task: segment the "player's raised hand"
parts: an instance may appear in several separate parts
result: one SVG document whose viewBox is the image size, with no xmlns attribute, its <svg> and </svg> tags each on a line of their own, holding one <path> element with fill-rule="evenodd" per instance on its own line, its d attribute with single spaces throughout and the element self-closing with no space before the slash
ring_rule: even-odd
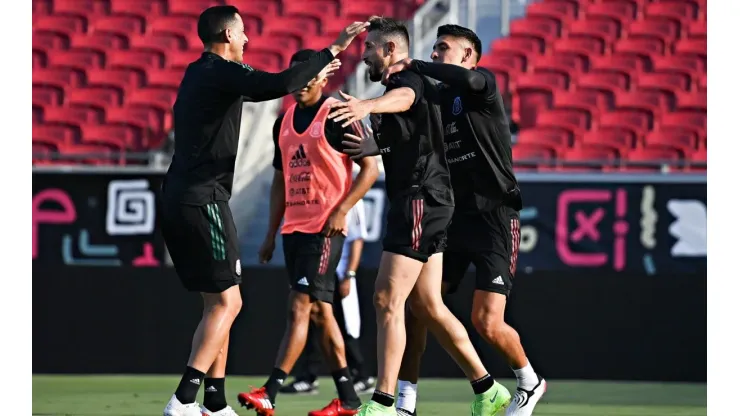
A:
<svg viewBox="0 0 740 416">
<path fill-rule="evenodd" d="M 366 30 L 366 28 L 371 24 L 368 22 L 353 22 L 352 24 L 348 25 L 345 29 L 341 31 L 338 37 L 335 41 L 330 47 L 330 49 L 335 56 L 339 53 L 347 49 L 355 37 Z"/>
<path fill-rule="evenodd" d="M 345 154 L 349 155 L 352 160 L 357 160 L 365 157 L 374 156 L 380 154 L 380 150 L 374 138 L 372 137 L 367 137 L 363 138 L 346 132 L 344 135 L 345 140 L 342 141 L 343 151 Z"/>
<path fill-rule="evenodd" d="M 407 58 L 397 63 L 392 65 L 383 73 L 383 77 L 381 81 L 382 85 L 386 85 L 388 80 L 390 76 L 401 71 L 409 69 L 411 64 L 412 60 L 411 58 Z"/>
<path fill-rule="evenodd" d="M 334 59 L 331 63 L 326 66 L 319 74 L 308 83 L 307 87 L 311 88 L 310 87 L 316 84 L 326 78 L 333 76 L 335 71 L 337 71 L 341 66 L 341 61 L 338 59 Z"/>
<path fill-rule="evenodd" d="M 336 122 L 344 121 L 342 127 L 348 126 L 357 120 L 361 120 L 369 114 L 370 108 L 366 101 L 360 100 L 339 90 L 339 94 L 347 101 L 333 103 L 330 107 L 332 111 L 327 118 L 332 119 Z"/>
<path fill-rule="evenodd" d="M 274 238 L 266 238 L 260 247 L 258 256 L 261 264 L 265 264 L 269 262 L 272 258 L 275 247 L 275 242 Z"/>
</svg>

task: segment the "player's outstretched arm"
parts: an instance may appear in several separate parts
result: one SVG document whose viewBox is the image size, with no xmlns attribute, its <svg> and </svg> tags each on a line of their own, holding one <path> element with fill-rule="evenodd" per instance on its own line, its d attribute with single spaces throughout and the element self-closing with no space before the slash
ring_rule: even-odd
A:
<svg viewBox="0 0 740 416">
<path fill-rule="evenodd" d="M 409 70 L 418 74 L 435 79 L 454 88 L 466 90 L 475 93 L 479 93 L 486 90 L 486 80 L 483 74 L 475 70 L 470 70 L 463 67 L 451 64 L 428 62 L 408 58 L 388 68 L 384 75 L 384 81 L 393 74 L 405 70 Z"/>
<path fill-rule="evenodd" d="M 389 91 L 377 98 L 366 100 L 361 100 L 340 91 L 340 95 L 347 101 L 343 102 L 337 102 L 331 105 L 332 111 L 327 117 L 341 123 L 343 128 L 357 121 L 361 120 L 369 114 L 394 113 L 400 113 L 409 110 L 415 101 L 416 95 L 415 91 L 411 88 L 407 87 L 400 87 Z"/>
<path fill-rule="evenodd" d="M 271 73 L 255 70 L 247 66 L 237 64 L 229 65 L 228 69 L 224 75 L 229 86 L 244 96 L 245 100 L 255 102 L 266 101 L 283 97 L 302 88 L 317 76 L 324 77 L 329 76 L 341 66 L 340 61 L 333 58 L 347 48 L 355 37 L 364 31 L 370 23 L 364 22 L 354 22 L 343 30 L 333 44 L 311 56 L 307 61 L 295 65 L 279 73 Z"/>
</svg>

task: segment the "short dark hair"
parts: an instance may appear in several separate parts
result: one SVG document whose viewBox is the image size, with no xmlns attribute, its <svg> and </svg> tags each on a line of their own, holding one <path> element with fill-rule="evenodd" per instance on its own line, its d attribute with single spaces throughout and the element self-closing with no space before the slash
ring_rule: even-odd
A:
<svg viewBox="0 0 740 416">
<path fill-rule="evenodd" d="M 476 62 L 479 61 L 482 55 L 482 45 L 481 41 L 474 31 L 458 25 L 449 24 L 440 26 L 437 31 L 437 37 L 444 36 L 449 36 L 466 39 L 473 45 L 477 56 Z"/>
<path fill-rule="evenodd" d="M 200 14 L 197 27 L 198 36 L 205 45 L 218 42 L 222 40 L 222 34 L 227 27 L 234 22 L 239 11 L 235 6 L 223 5 L 209 7 Z"/>
<path fill-rule="evenodd" d="M 290 60 L 290 64 L 292 64 L 298 62 L 304 62 L 308 60 L 312 55 L 316 53 L 316 51 L 311 49 L 304 49 L 296 52 L 291 56 Z"/>
<path fill-rule="evenodd" d="M 380 32 L 382 36 L 400 36 L 405 42 L 405 46 L 408 48 L 410 41 L 408 30 L 403 22 L 395 19 L 384 17 L 378 17 L 376 16 L 369 19 L 370 24 L 368 28 L 368 32 L 376 31 Z"/>
</svg>

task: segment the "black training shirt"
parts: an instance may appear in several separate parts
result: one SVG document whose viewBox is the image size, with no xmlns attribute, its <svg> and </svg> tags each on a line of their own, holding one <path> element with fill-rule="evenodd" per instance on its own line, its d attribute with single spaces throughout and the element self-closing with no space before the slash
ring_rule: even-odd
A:
<svg viewBox="0 0 740 416">
<path fill-rule="evenodd" d="M 173 159 L 162 186 L 164 196 L 169 200 L 188 204 L 201 205 L 217 200 L 226 201 L 230 199 L 239 137 L 243 101 L 259 102 L 280 98 L 303 87 L 334 59 L 328 48 L 313 55 L 308 60 L 279 73 L 268 73 L 253 69 L 247 65 L 225 60 L 216 54 L 204 52 L 199 59 L 188 66 L 181 82 L 174 107 L 175 149 Z"/>
<path fill-rule="evenodd" d="M 313 122 L 317 114 L 327 97 L 325 95 L 313 106 L 302 108 L 296 105 L 293 117 L 293 127 L 298 134 L 302 134 Z M 325 122 L 325 136 L 328 142 L 333 148 L 339 152 L 343 152 L 343 147 L 341 143 L 344 139 L 344 135 L 346 132 L 357 136 L 358 132 L 353 127 L 354 124 L 343 128 L 340 123 L 327 119 Z M 275 150 L 272 165 L 277 170 L 283 170 L 282 161 L 282 154 L 279 145 L 279 141 L 280 129 L 285 115 L 281 114 L 276 120 L 273 127 L 273 139 Z"/>
<path fill-rule="evenodd" d="M 511 136 L 506 111 L 493 74 L 485 68 L 470 70 L 452 65 L 413 60 L 410 70 L 440 80 L 443 84 L 439 88 L 442 119 L 444 126 L 446 155 L 455 196 L 456 208 L 462 212 L 477 212 L 488 211 L 503 204 L 520 211 L 522 203 L 517 181 L 513 169 L 511 150 Z"/>
<path fill-rule="evenodd" d="M 427 79 L 411 71 L 403 71 L 390 76 L 385 93 L 397 88 L 406 87 L 413 89 L 415 96 L 414 102 L 410 109 L 402 113 L 373 115 L 373 129 L 381 153 L 386 174 L 386 188 L 389 199 L 393 201 L 395 197 L 422 189 L 439 203 L 450 206 L 454 204 L 448 168 L 444 156 L 443 134 L 441 125 L 436 87 Z"/>
</svg>

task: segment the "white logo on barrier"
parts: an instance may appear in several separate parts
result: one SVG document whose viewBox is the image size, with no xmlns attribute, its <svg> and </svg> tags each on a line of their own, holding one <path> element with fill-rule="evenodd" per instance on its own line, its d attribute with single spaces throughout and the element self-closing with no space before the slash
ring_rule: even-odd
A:
<svg viewBox="0 0 740 416">
<path fill-rule="evenodd" d="M 707 256 L 707 217 L 706 206 L 702 201 L 694 200 L 669 200 L 667 206 L 668 210 L 677 219 L 669 227 L 669 233 L 678 240 L 671 249 L 671 255 L 675 257 L 703 257 Z"/>
<path fill-rule="evenodd" d="M 149 182 L 145 179 L 138 180 L 114 180 L 109 183 L 108 190 L 106 222 L 106 230 L 109 235 L 131 235 L 150 234 L 154 231 L 155 215 L 155 207 L 154 194 L 149 188 Z"/>
</svg>

